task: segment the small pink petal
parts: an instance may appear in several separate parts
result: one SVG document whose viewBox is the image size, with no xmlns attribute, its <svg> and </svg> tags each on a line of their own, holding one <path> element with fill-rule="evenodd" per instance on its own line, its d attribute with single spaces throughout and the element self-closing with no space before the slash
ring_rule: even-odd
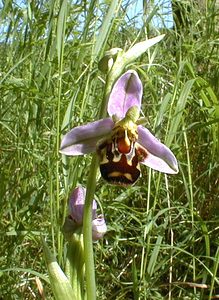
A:
<svg viewBox="0 0 219 300">
<path fill-rule="evenodd" d="M 99 216 L 99 217 L 93 220 L 92 223 L 92 237 L 93 241 L 96 241 L 102 238 L 103 238 L 104 235 L 107 231 L 107 227 L 105 222 L 105 218 L 104 220 L 103 216 Z"/>
<path fill-rule="evenodd" d="M 176 159 L 174 155 L 170 149 L 159 141 L 149 130 L 144 127 L 140 125 L 138 127 L 138 143 L 146 149 L 149 153 L 148 157 L 142 162 L 144 164 L 152 168 L 161 172 L 172 174 L 174 174 L 178 173 L 178 164 Z"/>
<path fill-rule="evenodd" d="M 104 136 L 110 133 L 114 125 L 114 123 L 111 118 L 106 118 L 80 126 L 74 128 L 65 135 L 64 136 L 61 142 L 60 153 L 67 155 L 73 156 L 87 154 L 95 151 L 97 142 L 99 140 Z"/>
<path fill-rule="evenodd" d="M 108 107 L 108 113 L 110 116 L 115 115 L 117 115 L 120 119 L 124 118 L 126 113 L 130 107 L 135 106 L 139 107 L 139 111 L 140 110 L 142 95 L 143 90 L 141 81 L 136 71 L 132 70 L 130 70 L 125 73 L 118 79 L 114 85 L 109 98 Z"/>
<path fill-rule="evenodd" d="M 80 186 L 76 188 L 75 188 L 70 197 L 69 204 L 69 208 L 71 217 L 75 222 L 78 225 L 82 225 L 83 221 L 83 215 L 85 200 L 86 194 L 86 190 L 84 187 Z M 92 209 L 92 219 L 96 218 L 96 214 L 97 204 L 95 200 L 93 200 Z"/>
</svg>

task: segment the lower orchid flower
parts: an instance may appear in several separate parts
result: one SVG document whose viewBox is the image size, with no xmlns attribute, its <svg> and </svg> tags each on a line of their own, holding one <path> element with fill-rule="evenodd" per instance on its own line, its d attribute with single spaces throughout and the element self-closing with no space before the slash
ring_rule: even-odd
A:
<svg viewBox="0 0 219 300">
<path fill-rule="evenodd" d="M 71 194 L 69 202 L 69 207 L 70 215 L 73 221 L 78 225 L 82 225 L 83 223 L 83 216 L 84 206 L 86 194 L 86 190 L 84 187 L 80 186 L 76 188 L 75 188 Z M 92 205 L 92 219 L 94 220 L 97 216 L 96 214 L 97 204 L 95 200 L 93 200 Z"/>
<path fill-rule="evenodd" d="M 146 128 L 141 125 L 139 119 L 143 87 L 137 73 L 133 70 L 129 70 L 120 77 L 114 85 L 109 97 L 108 108 L 108 113 L 110 117 L 93 122 L 80 126 L 74 128 L 62 138 L 60 153 L 72 156 L 87 154 L 96 151 L 99 157 L 100 171 L 103 178 L 111 184 L 122 185 L 129 185 L 135 183 L 141 174 L 140 163 L 145 165 L 155 170 L 165 173 L 174 174 L 178 173 L 178 166 L 176 158 L 169 148 L 162 143 Z"/>
<path fill-rule="evenodd" d="M 69 208 L 70 214 L 66 219 L 63 228 L 63 232 L 68 235 L 76 232 L 80 232 L 82 228 L 83 224 L 83 216 L 85 200 L 86 193 L 86 189 L 84 187 L 78 186 L 80 187 L 75 188 L 70 197 L 69 204 Z M 97 206 L 97 204 L 95 200 L 93 200 L 92 207 L 92 238 L 94 242 L 102 238 L 107 231 L 107 227 L 103 215 L 101 215 L 97 216 L 96 212 Z"/>
</svg>

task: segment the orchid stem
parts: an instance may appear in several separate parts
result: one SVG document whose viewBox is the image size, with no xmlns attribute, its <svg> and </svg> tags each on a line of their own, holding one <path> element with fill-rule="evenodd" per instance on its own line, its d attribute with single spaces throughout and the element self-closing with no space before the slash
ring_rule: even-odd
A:
<svg viewBox="0 0 219 300">
<path fill-rule="evenodd" d="M 98 160 L 96 153 L 94 153 L 92 159 L 91 163 L 90 170 L 87 182 L 87 189 L 84 209 L 83 222 L 83 228 L 84 250 L 85 270 L 86 278 L 87 296 L 87 300 L 95 300 L 96 298 L 95 272 L 94 263 L 93 247 L 92 236 L 92 206 L 96 185 L 96 178 L 97 170 L 99 165 Z M 100 109 L 99 114 L 99 118 L 104 118 L 107 113 L 106 109 L 110 93 L 113 85 L 115 81 L 122 71 L 123 70 L 119 70 L 113 72 L 113 67 L 111 71 L 107 76 L 103 100 Z"/>
<path fill-rule="evenodd" d="M 98 160 L 95 153 L 92 158 L 87 184 L 87 188 L 83 219 L 83 225 L 84 247 L 84 252 L 85 268 L 86 276 L 87 296 L 87 300 L 95 300 L 96 298 L 95 272 L 94 265 L 93 247 L 92 236 L 92 225 L 91 227 L 92 219 L 92 205 L 94 197 L 94 194 L 96 186 L 96 176 L 98 165 Z"/>
</svg>

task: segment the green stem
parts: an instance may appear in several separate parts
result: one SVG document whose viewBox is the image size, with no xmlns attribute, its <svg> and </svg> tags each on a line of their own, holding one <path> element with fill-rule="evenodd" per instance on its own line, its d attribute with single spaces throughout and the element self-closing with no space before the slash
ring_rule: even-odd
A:
<svg viewBox="0 0 219 300">
<path fill-rule="evenodd" d="M 92 206 L 96 185 L 96 177 L 97 171 L 99 164 L 98 159 L 95 152 L 92 158 L 87 184 L 87 189 L 84 209 L 83 222 L 83 228 L 84 250 L 85 270 L 86 278 L 87 296 L 87 300 L 95 300 L 96 298 L 95 271 L 94 264 L 93 246 L 92 237 L 92 225 L 91 227 L 92 219 Z M 115 68 L 113 66 L 106 79 L 106 83 L 105 87 L 103 100 L 100 108 L 99 115 L 99 119 L 106 117 L 107 111 L 107 105 L 110 93 L 113 85 L 116 79 L 118 78 L 122 71 L 122 69 L 117 67 Z"/>
<path fill-rule="evenodd" d="M 94 263 L 93 249 L 92 234 L 92 225 L 91 227 L 92 219 L 92 205 L 94 197 L 94 194 L 96 186 L 96 176 L 98 165 L 98 161 L 95 153 L 92 158 L 89 176 L 88 175 L 87 188 L 86 197 L 84 209 L 83 224 L 84 247 L 84 254 L 85 266 L 86 276 L 87 296 L 87 300 L 95 300 L 96 298 L 95 274 Z"/>
<path fill-rule="evenodd" d="M 85 204 L 84 208 L 83 223 L 84 248 L 85 271 L 86 275 L 87 296 L 87 300 L 95 300 L 96 298 L 95 272 L 94 263 L 93 249 L 92 234 L 92 225 L 91 227 L 92 219 L 92 206 L 96 185 L 96 176 L 99 163 L 98 164 L 98 159 L 95 152 L 92 158 L 87 184 L 87 188 Z M 106 114 L 106 107 L 108 99 L 109 93 L 110 88 L 112 83 L 110 85 L 107 77 L 105 89 L 104 96 L 98 117 L 103 118 Z"/>
</svg>

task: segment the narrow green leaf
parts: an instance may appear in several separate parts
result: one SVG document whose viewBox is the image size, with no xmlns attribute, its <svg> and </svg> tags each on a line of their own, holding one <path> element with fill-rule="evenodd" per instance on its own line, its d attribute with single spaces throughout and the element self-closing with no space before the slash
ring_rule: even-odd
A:
<svg viewBox="0 0 219 300">
<path fill-rule="evenodd" d="M 75 103 L 77 97 L 80 90 L 80 87 L 78 87 L 74 94 L 69 102 L 67 109 L 66 109 L 62 124 L 61 129 L 62 130 L 64 130 L 69 124 L 72 118 L 73 112 L 74 103 Z"/>
<path fill-rule="evenodd" d="M 51 48 L 52 40 L 53 29 L 55 20 L 54 16 L 54 12 L 55 0 L 51 0 L 53 1 L 50 1 L 49 9 L 49 13 L 48 28 L 48 32 L 46 42 L 45 59 L 46 60 L 48 55 Z"/>
<path fill-rule="evenodd" d="M 57 29 L 57 49 L 59 65 L 61 63 L 61 59 L 64 45 L 65 31 L 66 20 L 67 12 L 67 0 L 64 0 L 62 3 L 59 14 L 58 18 Z"/>
<path fill-rule="evenodd" d="M 209 298 L 208 298 L 209 300 L 212 299 L 213 292 L 216 287 L 215 285 L 218 284 L 217 279 L 218 270 L 219 262 L 219 247 L 218 245 L 215 255 L 215 259 L 213 267 L 213 272 L 212 276 L 213 274 L 211 281 L 211 285 L 210 289 Z"/>
<path fill-rule="evenodd" d="M 55 258 L 50 251 L 45 241 L 42 239 L 43 248 L 46 261 L 48 269 L 51 286 L 54 296 L 56 300 L 64 300 L 62 299 L 69 300 L 76 300 L 76 298 L 69 281 L 68 279 L 58 264 Z"/>
<path fill-rule="evenodd" d="M 33 54 L 31 53 L 29 53 L 24 57 L 11 67 L 11 69 L 9 69 L 9 71 L 5 74 L 4 75 L 2 79 L 0 81 L 0 85 L 4 82 L 9 75 L 14 72 L 15 69 L 19 66 Z"/>
<path fill-rule="evenodd" d="M 1 269 L 2 274 L 4 272 L 17 272 L 28 273 L 34 276 L 38 277 L 48 283 L 50 283 L 48 277 L 40 273 L 29 268 L 11 267 L 13 268 Z"/>
<path fill-rule="evenodd" d="M 147 273 L 151 276 L 152 276 L 154 272 L 154 268 L 156 264 L 158 255 L 160 250 L 161 244 L 163 237 L 159 235 L 157 238 L 157 240 L 150 258 L 147 269 Z"/>
<path fill-rule="evenodd" d="M 94 46 L 93 53 L 94 59 L 98 56 L 101 50 L 104 49 L 104 45 L 111 31 L 112 26 L 120 7 L 122 1 L 114 0 L 110 2 L 111 3 L 107 13 L 103 21 L 100 31 L 97 36 L 96 42 Z"/>
<path fill-rule="evenodd" d="M 126 65 L 134 61 L 144 53 L 151 47 L 163 39 L 165 35 L 163 34 L 145 41 L 137 43 L 126 52 L 123 54 L 122 58 L 124 61 Z"/>
<path fill-rule="evenodd" d="M 139 298 L 139 288 L 138 275 L 135 259 L 135 255 L 133 258 L 132 266 L 132 270 L 133 286 L 133 290 L 134 300 L 140 299 Z"/>
<path fill-rule="evenodd" d="M 156 122 L 155 126 L 158 127 L 160 126 L 163 120 L 163 118 L 166 114 L 167 108 L 168 110 L 168 105 L 170 101 L 171 97 L 172 99 L 172 95 L 171 93 L 167 93 L 163 99 L 162 101 L 157 115 Z"/>
<path fill-rule="evenodd" d="M 185 106 L 187 102 L 188 97 L 192 87 L 195 81 L 195 79 L 190 79 L 192 80 L 187 81 L 183 87 L 180 94 L 179 98 L 177 102 L 173 117 L 172 116 L 169 132 L 166 141 L 166 145 L 169 146 L 170 146 L 177 131 L 181 121 Z"/>
</svg>

